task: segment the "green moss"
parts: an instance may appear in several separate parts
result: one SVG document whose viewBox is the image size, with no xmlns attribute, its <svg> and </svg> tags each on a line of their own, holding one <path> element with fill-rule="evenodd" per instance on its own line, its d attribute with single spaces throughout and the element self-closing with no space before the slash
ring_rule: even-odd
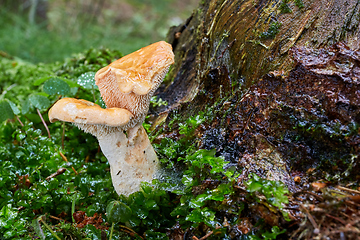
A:
<svg viewBox="0 0 360 240">
<path fill-rule="evenodd" d="M 303 1 L 301 0 L 294 0 L 296 6 L 301 9 L 302 8 L 304 7 Z"/>
<path fill-rule="evenodd" d="M 281 26 L 281 23 L 279 22 L 273 22 L 270 26 L 268 30 L 267 31 L 260 34 L 260 38 L 263 39 L 273 39 L 278 33 Z"/>
<path fill-rule="evenodd" d="M 291 13 L 292 11 L 288 4 L 290 0 L 282 0 L 282 1 L 279 8 L 282 14 L 283 13 Z"/>
<path fill-rule="evenodd" d="M 280 4 L 279 8 L 282 14 L 283 13 L 291 13 L 292 11 L 289 5 L 290 0 L 282 0 L 281 4 Z M 295 5 L 299 8 L 299 9 L 304 8 L 304 4 L 302 0 L 294 0 Z"/>
</svg>

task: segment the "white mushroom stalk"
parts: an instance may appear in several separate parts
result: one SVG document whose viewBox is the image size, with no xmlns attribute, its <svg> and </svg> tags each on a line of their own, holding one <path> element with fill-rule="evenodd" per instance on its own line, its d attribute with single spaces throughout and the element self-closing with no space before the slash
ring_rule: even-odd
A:
<svg viewBox="0 0 360 240">
<path fill-rule="evenodd" d="M 103 109 L 99 106 L 86 100 L 70 98 L 64 98 L 55 103 L 49 111 L 49 117 L 50 123 L 59 120 L 73 123 L 81 129 L 95 136 L 98 140 L 102 151 L 109 161 L 113 185 L 118 194 L 128 195 L 139 190 L 141 181 L 151 182 L 160 166 L 155 152 L 142 125 L 149 108 L 150 99 L 162 81 L 170 65 L 175 61 L 171 45 L 161 41 L 143 48 L 122 58 L 99 70 L 96 74 L 95 79 L 107 108 Z"/>
</svg>

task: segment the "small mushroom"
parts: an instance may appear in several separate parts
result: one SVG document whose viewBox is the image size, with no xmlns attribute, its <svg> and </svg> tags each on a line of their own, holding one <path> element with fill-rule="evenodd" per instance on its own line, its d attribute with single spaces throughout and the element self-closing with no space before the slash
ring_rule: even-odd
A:
<svg viewBox="0 0 360 240">
<path fill-rule="evenodd" d="M 159 162 L 155 152 L 142 125 L 149 108 L 150 99 L 162 81 L 170 66 L 175 61 L 171 45 L 161 41 L 143 48 L 122 58 L 99 70 L 95 76 L 96 83 L 107 108 L 103 110 L 100 106 L 85 100 L 69 98 L 64 98 L 55 103 L 49 111 L 49 117 L 50 123 L 59 120 L 73 123 L 81 129 L 95 136 L 98 140 L 102 151 L 109 161 L 113 185 L 117 193 L 127 195 L 139 190 L 141 181 L 150 182 L 157 173 Z"/>
</svg>

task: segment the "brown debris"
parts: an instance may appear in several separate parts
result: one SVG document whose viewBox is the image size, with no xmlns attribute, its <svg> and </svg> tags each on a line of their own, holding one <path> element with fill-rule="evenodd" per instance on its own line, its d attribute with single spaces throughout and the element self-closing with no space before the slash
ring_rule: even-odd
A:
<svg viewBox="0 0 360 240">
<path fill-rule="evenodd" d="M 346 192 L 342 192 L 343 196 L 340 197 L 341 192 L 325 187 L 322 192 L 322 197 L 314 204 L 309 204 L 308 201 L 303 201 L 298 203 L 302 212 L 304 213 L 306 217 L 302 219 L 302 223 L 299 222 L 298 227 L 292 234 L 291 239 L 359 239 L 360 233 L 360 204 L 354 201 L 360 199 L 360 194 L 356 195 L 346 195 Z"/>
<path fill-rule="evenodd" d="M 107 229 L 109 228 L 105 225 L 103 225 L 102 215 L 100 214 L 95 213 L 94 216 L 90 217 L 86 216 L 86 213 L 83 211 L 76 211 L 78 212 L 74 212 L 73 216 L 78 228 L 82 228 L 89 224 L 90 224 L 97 228 L 98 229 Z"/>
<path fill-rule="evenodd" d="M 29 188 L 31 184 L 31 182 L 29 178 L 29 175 L 28 174 L 20 176 L 16 174 L 18 179 L 17 178 L 18 182 L 14 187 L 14 189 L 19 190 L 17 189 L 25 188 Z"/>
<path fill-rule="evenodd" d="M 61 168 L 59 169 L 54 173 L 48 176 L 46 179 L 48 181 L 53 178 L 64 173 L 67 169 L 65 168 Z"/>
</svg>

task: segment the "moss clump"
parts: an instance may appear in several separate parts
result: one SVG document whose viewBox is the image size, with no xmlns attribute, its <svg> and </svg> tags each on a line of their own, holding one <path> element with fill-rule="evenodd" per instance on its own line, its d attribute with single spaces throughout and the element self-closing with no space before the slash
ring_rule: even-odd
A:
<svg viewBox="0 0 360 240">
<path fill-rule="evenodd" d="M 296 6 L 301 9 L 302 8 L 304 7 L 304 4 L 302 0 L 294 0 Z"/>
<path fill-rule="evenodd" d="M 291 1 L 289 0 L 282 0 L 282 1 L 279 8 L 282 14 L 283 13 L 291 13 L 292 11 L 288 3 Z M 304 7 L 304 4 L 302 0 L 294 0 L 294 4 L 300 9 Z"/>
<path fill-rule="evenodd" d="M 291 13 L 292 11 L 288 4 L 290 0 L 282 0 L 282 1 L 279 8 L 282 14 L 283 13 Z"/>
<path fill-rule="evenodd" d="M 273 39 L 279 31 L 280 27 L 281 27 L 281 23 L 279 22 L 273 22 L 270 26 L 268 30 L 267 31 L 260 34 L 260 38 L 263 39 Z"/>
</svg>

